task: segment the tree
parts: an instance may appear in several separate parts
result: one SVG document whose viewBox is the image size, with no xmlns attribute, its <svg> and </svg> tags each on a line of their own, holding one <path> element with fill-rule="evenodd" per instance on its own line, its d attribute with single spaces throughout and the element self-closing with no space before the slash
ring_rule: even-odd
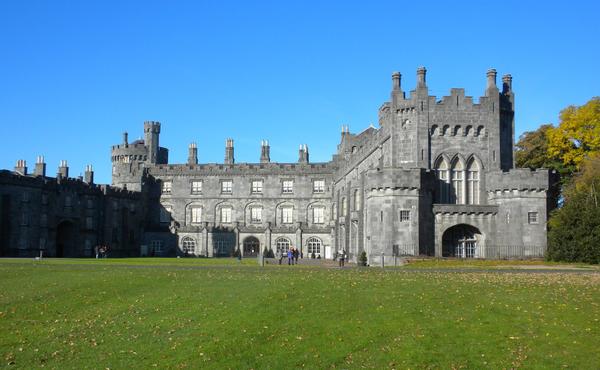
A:
<svg viewBox="0 0 600 370">
<path fill-rule="evenodd" d="M 548 154 L 549 158 L 557 159 L 561 161 L 563 166 L 572 174 L 576 172 L 586 157 L 593 156 L 600 153 L 600 97 L 595 97 L 580 107 L 574 106 L 570 106 L 561 111 L 560 116 L 560 123 L 558 127 L 547 130 L 548 143 Z"/>
<path fill-rule="evenodd" d="M 559 170 L 562 167 L 560 161 L 556 158 L 549 157 L 548 149 L 548 132 L 554 128 L 551 124 L 544 124 L 534 131 L 529 131 L 522 134 L 515 146 L 515 156 L 516 166 L 520 168 L 529 168 L 533 169 L 540 168 L 547 168 Z"/>
<path fill-rule="evenodd" d="M 566 188 L 564 193 L 565 199 L 563 207 L 554 211 L 549 221 L 548 247 L 547 258 L 551 260 L 574 262 L 600 263 L 600 155 L 594 155 L 583 160 L 580 164 L 580 171 L 574 176 L 573 180 Z"/>
</svg>

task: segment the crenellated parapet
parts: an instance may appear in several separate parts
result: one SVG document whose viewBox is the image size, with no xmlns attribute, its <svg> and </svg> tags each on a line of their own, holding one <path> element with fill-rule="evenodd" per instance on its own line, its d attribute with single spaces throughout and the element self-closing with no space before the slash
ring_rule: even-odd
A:
<svg viewBox="0 0 600 370">
<path fill-rule="evenodd" d="M 546 191 L 552 188 L 555 182 L 555 175 L 552 170 L 544 169 L 531 170 L 529 169 L 520 168 L 507 171 L 494 171 L 486 173 L 486 183 L 488 192 L 497 192 L 518 190 L 519 191 Z"/>
</svg>

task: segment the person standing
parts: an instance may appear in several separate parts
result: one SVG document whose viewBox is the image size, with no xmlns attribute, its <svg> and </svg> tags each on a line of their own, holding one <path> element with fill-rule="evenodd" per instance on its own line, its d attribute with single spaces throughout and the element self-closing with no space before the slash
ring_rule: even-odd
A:
<svg viewBox="0 0 600 370">
<path fill-rule="evenodd" d="M 339 263 L 339 267 L 344 267 L 344 264 L 346 256 L 345 250 L 340 250 L 339 254 L 338 255 Z"/>
<path fill-rule="evenodd" d="M 291 248 L 287 251 L 288 265 L 292 265 L 293 263 L 293 248 Z"/>
<path fill-rule="evenodd" d="M 296 248 L 294 248 L 293 255 L 295 262 L 296 266 L 298 264 L 299 250 Z"/>
</svg>

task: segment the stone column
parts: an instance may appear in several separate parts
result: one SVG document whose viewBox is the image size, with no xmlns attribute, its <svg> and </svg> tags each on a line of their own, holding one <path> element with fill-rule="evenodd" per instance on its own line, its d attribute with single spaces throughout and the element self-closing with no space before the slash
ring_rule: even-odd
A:
<svg viewBox="0 0 600 370">
<path fill-rule="evenodd" d="M 301 255 L 301 256 L 305 257 L 305 252 L 303 248 L 302 241 L 302 222 L 298 222 L 296 232 L 296 243 L 295 247 L 300 249 Z"/>
<path fill-rule="evenodd" d="M 243 258 L 243 249 L 241 245 L 240 244 L 239 227 L 238 229 L 239 223 L 240 222 L 236 222 L 235 224 L 234 231 L 233 229 L 235 236 L 235 244 L 242 256 Z"/>
<path fill-rule="evenodd" d="M 269 221 L 265 230 L 265 247 L 269 250 L 273 249 L 272 248 L 271 241 L 271 224 Z"/>
<path fill-rule="evenodd" d="M 214 250 L 213 233 L 209 232 L 209 228 L 212 228 L 212 225 L 207 222 L 205 222 L 205 228 L 203 232 L 206 237 L 205 238 L 206 255 L 209 257 L 214 257 Z"/>
</svg>

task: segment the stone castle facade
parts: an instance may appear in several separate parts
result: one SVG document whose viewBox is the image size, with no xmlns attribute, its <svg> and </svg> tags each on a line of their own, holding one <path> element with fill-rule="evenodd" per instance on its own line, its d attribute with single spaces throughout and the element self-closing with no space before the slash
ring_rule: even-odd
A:
<svg viewBox="0 0 600 370">
<path fill-rule="evenodd" d="M 125 133 L 122 143 L 112 147 L 112 187 L 104 187 L 102 216 L 106 225 L 95 240 L 102 236 L 121 246 L 127 238 L 127 253 L 147 255 L 192 255 L 209 257 L 230 255 L 237 250 L 247 256 L 296 247 L 307 257 L 331 258 L 337 250 L 345 250 L 353 260 L 364 250 L 372 264 L 396 255 L 421 255 L 484 258 L 542 257 L 546 248 L 546 220 L 555 201 L 553 193 L 554 176 L 547 170 L 515 169 L 513 158 L 515 97 L 510 74 L 503 76 L 501 90 L 496 86 L 496 70 L 488 70 L 485 93 L 476 104 L 462 89 L 454 89 L 439 101 L 428 93 L 425 67 L 417 71 L 417 86 L 408 95 L 402 90 L 400 73 L 393 73 L 390 100 L 379 107 L 379 128 L 369 127 L 356 135 L 343 126 L 337 151 L 330 162 L 311 163 L 307 145 L 300 145 L 297 163 L 271 163 L 269 142 L 261 141 L 260 161 L 256 163 L 235 163 L 233 139 L 226 140 L 224 163 L 199 164 L 196 143 L 190 144 L 187 164 L 168 164 L 168 150 L 159 145 L 161 124 L 153 121 L 144 123 L 144 139 L 129 143 Z M 112 198 L 121 198 L 115 211 L 111 208 Z M 125 231 L 121 229 L 124 212 L 129 223 Z M 26 181 L 48 181 L 44 176 Z M 79 181 L 95 188 L 90 181 Z M 76 228 L 84 230 L 79 220 Z M 14 182 L 19 175 L 11 174 Z"/>
</svg>

